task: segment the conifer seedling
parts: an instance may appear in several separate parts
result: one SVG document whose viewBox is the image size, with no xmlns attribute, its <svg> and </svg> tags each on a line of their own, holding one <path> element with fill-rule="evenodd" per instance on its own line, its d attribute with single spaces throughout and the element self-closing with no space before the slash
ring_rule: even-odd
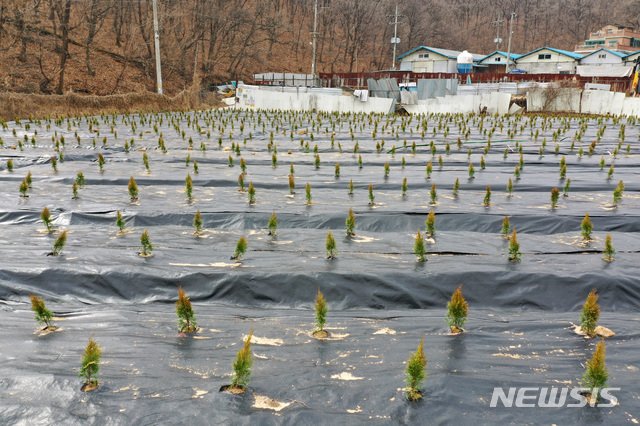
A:
<svg viewBox="0 0 640 426">
<path fill-rule="evenodd" d="M 607 179 L 611 179 L 613 176 L 614 170 L 614 166 L 613 163 L 608 171 L 607 175 Z"/>
<path fill-rule="evenodd" d="M 505 215 L 505 219 L 503 220 L 502 225 L 501 234 L 504 236 L 502 237 L 508 238 L 511 231 L 510 222 L 508 215 Z"/>
<path fill-rule="evenodd" d="M 271 236 L 275 236 L 278 225 L 278 221 L 274 209 L 273 212 L 268 221 L 269 235 Z"/>
<path fill-rule="evenodd" d="M 406 193 L 408 189 L 407 183 L 407 179 L 405 176 L 403 179 L 403 182 L 401 186 L 402 195 L 403 197 L 406 196 Z"/>
<path fill-rule="evenodd" d="M 521 252 L 519 251 L 520 247 L 519 243 L 517 239 L 517 233 L 515 229 L 513 229 L 513 231 L 509 241 L 509 260 L 519 262 L 521 259 Z"/>
<path fill-rule="evenodd" d="M 340 167 L 339 163 L 336 163 L 335 168 L 334 175 L 336 179 L 339 179 L 340 177 Z"/>
<path fill-rule="evenodd" d="M 43 223 L 47 228 L 47 229 L 50 233 L 53 229 L 53 226 L 49 209 L 45 206 L 42 211 L 40 217 Z"/>
<path fill-rule="evenodd" d="M 571 179 L 569 178 L 563 187 L 563 195 L 564 197 L 568 197 L 570 189 L 571 181 Z"/>
<path fill-rule="evenodd" d="M 145 152 L 143 152 L 143 163 L 147 172 L 150 172 L 149 162 L 147 153 Z"/>
<path fill-rule="evenodd" d="M 363 168 L 363 164 L 362 157 L 360 154 L 358 160 L 358 165 L 361 170 Z"/>
<path fill-rule="evenodd" d="M 605 247 L 603 251 L 603 259 L 607 261 L 612 261 L 614 260 L 613 255 L 617 253 L 616 252 L 613 247 L 612 244 L 611 239 L 611 235 L 607 234 L 605 241 Z"/>
<path fill-rule="evenodd" d="M 356 220 L 352 209 L 350 208 L 348 215 L 345 222 L 346 224 L 346 235 L 350 237 L 355 236 L 355 228 Z"/>
<path fill-rule="evenodd" d="M 470 163 L 469 166 L 469 179 L 474 179 L 475 169 L 472 163 Z"/>
<path fill-rule="evenodd" d="M 427 231 L 428 236 L 435 236 L 436 231 L 435 230 L 435 214 L 433 210 L 431 210 L 427 217 L 427 219 L 425 223 Z"/>
<path fill-rule="evenodd" d="M 191 200 L 192 198 L 193 184 L 190 174 L 188 174 L 185 181 L 185 192 L 188 200 Z"/>
<path fill-rule="evenodd" d="M 105 170 L 103 169 L 105 162 L 105 160 L 102 154 L 99 153 L 98 156 L 98 163 L 100 172 L 102 172 Z"/>
<path fill-rule="evenodd" d="M 194 174 L 198 174 L 199 172 L 199 167 L 197 161 L 194 161 L 193 164 L 193 170 Z"/>
<path fill-rule="evenodd" d="M 565 179 L 566 177 L 566 173 L 567 169 L 566 165 L 563 165 L 560 171 L 560 179 Z"/>
<path fill-rule="evenodd" d="M 293 173 L 289 175 L 288 176 L 288 182 L 289 190 L 290 194 L 295 194 L 295 181 Z"/>
<path fill-rule="evenodd" d="M 432 172 L 432 163 L 430 159 L 426 167 L 426 172 L 427 178 L 428 180 L 431 176 Z"/>
<path fill-rule="evenodd" d="M 407 362 L 407 366 L 405 372 L 406 376 L 405 381 L 407 383 L 406 396 L 409 401 L 416 401 L 422 398 L 422 383 L 427 376 L 426 370 L 427 360 L 423 350 L 423 343 L 424 337 L 423 337 L 415 353 L 412 352 Z"/>
<path fill-rule="evenodd" d="M 312 204 L 312 200 L 311 187 L 310 183 L 307 183 L 305 187 L 305 195 L 307 202 L 307 204 Z"/>
<path fill-rule="evenodd" d="M 373 186 L 374 185 L 370 184 L 368 190 L 369 195 L 368 195 L 370 200 L 369 204 L 372 205 L 374 205 L 375 196 L 373 194 Z"/>
<path fill-rule="evenodd" d="M 247 167 L 246 162 L 241 156 L 240 161 L 240 167 L 243 174 L 246 174 L 247 170 Z M 234 164 L 233 163 L 233 161 L 231 161 L 230 165 Z M 230 158 L 232 160 L 233 160 L 231 156 Z"/>
<path fill-rule="evenodd" d="M 141 234 L 141 240 L 140 238 L 142 252 L 140 254 L 144 256 L 150 256 L 154 248 L 154 246 L 150 241 L 149 235 L 148 233 L 148 229 L 144 229 L 146 230 Z"/>
<path fill-rule="evenodd" d="M 230 154 L 228 157 L 228 163 L 229 167 L 233 167 L 234 163 L 233 157 Z"/>
<path fill-rule="evenodd" d="M 240 173 L 238 177 L 238 181 L 239 189 L 240 192 L 244 192 L 245 191 L 244 180 L 244 174 Z"/>
<path fill-rule="evenodd" d="M 78 197 L 78 186 L 77 182 L 74 181 L 72 187 L 73 196 L 72 199 L 77 199 Z"/>
<path fill-rule="evenodd" d="M 331 231 L 329 231 L 327 235 L 325 247 L 328 260 L 329 259 L 334 259 L 334 258 L 337 253 L 337 245 L 334 237 L 333 236 Z"/>
<path fill-rule="evenodd" d="M 486 163 L 484 159 L 484 156 L 481 156 L 480 166 L 483 171 L 486 167 Z"/>
<path fill-rule="evenodd" d="M 454 183 L 453 187 L 453 191 L 452 192 L 454 196 L 457 196 L 459 191 L 460 184 L 459 182 L 459 178 L 456 178 L 456 180 Z"/>
<path fill-rule="evenodd" d="M 28 188 L 31 188 L 32 182 L 32 173 L 29 171 L 25 179 L 26 182 L 28 186 Z"/>
<path fill-rule="evenodd" d="M 466 322 L 468 314 L 468 305 L 461 292 L 461 284 L 456 291 L 452 295 L 451 299 L 447 305 L 448 312 L 445 320 L 453 333 L 459 333 L 463 331 L 462 328 Z"/>
<path fill-rule="evenodd" d="M 581 234 L 584 240 L 587 241 L 591 240 L 592 236 L 592 230 L 593 226 L 588 213 L 586 213 L 584 218 L 581 223 L 581 226 L 582 230 Z"/>
<path fill-rule="evenodd" d="M 26 183 L 26 178 L 20 183 L 19 188 L 20 196 L 24 198 L 28 197 L 27 196 L 27 192 L 29 188 L 29 186 L 27 182 Z"/>
<path fill-rule="evenodd" d="M 613 203 L 615 204 L 619 203 L 622 197 L 624 189 L 624 184 L 622 180 L 620 180 L 619 183 L 615 189 L 613 193 Z"/>
<path fill-rule="evenodd" d="M 390 167 L 388 163 L 385 163 L 384 166 L 384 177 L 387 178 L 388 178 L 390 170 Z"/>
<path fill-rule="evenodd" d="M 424 238 L 420 231 L 420 229 L 418 229 L 417 234 L 415 238 L 414 245 L 414 252 L 417 257 L 418 262 L 423 262 L 427 261 L 425 245 L 424 244 Z"/>
<path fill-rule="evenodd" d="M 55 256 L 59 255 L 62 251 L 66 243 L 67 237 L 67 231 L 65 230 L 58 236 L 54 243 L 52 252 L 49 254 Z"/>
<path fill-rule="evenodd" d="M 314 161 L 314 165 L 316 169 L 319 169 L 321 163 L 319 154 L 316 154 Z"/>
<path fill-rule="evenodd" d="M 178 317 L 179 331 L 182 333 L 191 333 L 197 331 L 197 323 L 194 310 L 190 301 L 182 287 L 180 285 L 179 290 L 179 297 L 175 304 L 177 317 Z"/>
<path fill-rule="evenodd" d="M 251 343 L 253 334 L 253 330 L 252 328 L 245 341 L 244 346 L 238 352 L 235 360 L 233 364 L 234 375 L 231 383 L 230 388 L 243 393 L 250 382 L 251 368 L 253 364 L 253 360 L 251 350 Z"/>
<path fill-rule="evenodd" d="M 438 196 L 437 195 L 436 184 L 434 183 L 431 188 L 430 193 L 430 204 L 432 204 L 432 205 L 437 203 Z"/>
<path fill-rule="evenodd" d="M 552 188 L 551 193 L 551 197 L 550 195 L 551 201 L 551 207 L 552 209 L 556 207 L 559 197 L 559 189 L 557 188 Z"/>
<path fill-rule="evenodd" d="M 492 187 L 488 186 L 486 188 L 486 193 L 483 201 L 483 205 L 486 206 L 490 206 L 491 204 L 491 188 Z"/>
<path fill-rule="evenodd" d="M 592 401 L 595 399 L 596 403 L 599 399 L 599 390 L 605 387 L 609 376 L 609 374 L 606 368 L 606 364 L 605 360 L 606 350 L 604 339 L 601 339 L 596 346 L 596 349 L 591 360 L 587 360 L 586 371 L 583 377 L 582 384 L 590 389 Z M 594 390 L 596 394 L 594 396 Z"/>
<path fill-rule="evenodd" d="M 237 260 L 241 260 L 242 257 L 246 252 L 248 245 L 246 238 L 243 235 L 238 241 L 236 247 L 235 251 L 234 251 L 232 259 Z"/>
<path fill-rule="evenodd" d="M 514 175 L 517 181 L 518 179 L 519 181 L 521 173 L 518 165 L 516 165 L 515 168 Z"/>
<path fill-rule="evenodd" d="M 250 181 L 250 182 L 247 193 L 248 195 L 249 204 L 255 204 L 256 200 L 255 199 L 256 190 L 252 184 L 252 181 Z"/>
<path fill-rule="evenodd" d="M 199 208 L 194 216 L 194 217 L 193 223 L 195 230 L 194 234 L 198 235 L 200 234 L 202 229 L 203 223 L 201 215 Z"/>
<path fill-rule="evenodd" d="M 98 389 L 98 380 L 96 376 L 100 369 L 100 362 L 102 354 L 101 346 L 97 344 L 93 337 L 90 337 L 89 342 L 83 354 L 79 376 L 85 379 L 82 389 L 84 392 Z"/>
<path fill-rule="evenodd" d="M 54 172 L 57 172 L 57 160 L 56 158 L 52 156 L 51 159 L 51 165 Z"/>
<path fill-rule="evenodd" d="M 600 166 L 600 170 L 603 170 L 606 164 L 605 161 L 604 156 L 602 156 L 599 164 Z"/>
<path fill-rule="evenodd" d="M 80 188 L 84 187 L 86 184 L 86 180 L 84 175 L 83 172 L 78 172 L 77 175 L 75 182 L 77 183 Z"/>
<path fill-rule="evenodd" d="M 45 303 L 43 299 L 33 294 L 29 296 L 31 301 L 31 310 L 35 313 L 35 317 L 36 321 L 40 324 L 45 324 L 45 330 L 50 329 L 55 329 L 51 322 L 53 315 L 51 311 L 45 307 Z"/>
<path fill-rule="evenodd" d="M 353 195 L 354 187 L 353 180 L 351 179 L 348 187 L 349 191 L 348 190 L 348 195 Z"/>
<path fill-rule="evenodd" d="M 315 301 L 315 308 L 316 326 L 313 335 L 319 338 L 326 338 L 329 334 L 324 330 L 324 326 L 326 323 L 326 317 L 328 310 L 326 300 L 320 290 L 318 288 L 318 295 Z"/>
<path fill-rule="evenodd" d="M 131 175 L 128 185 L 128 191 L 132 202 L 138 199 L 138 187 L 136 182 L 132 175 Z"/>
<path fill-rule="evenodd" d="M 596 328 L 600 313 L 600 308 L 597 302 L 599 296 L 596 294 L 596 290 L 594 288 L 589 294 L 584 305 L 583 305 L 580 317 L 582 331 L 590 337 L 592 338 L 596 336 L 595 330 Z"/>
<path fill-rule="evenodd" d="M 6 164 L 8 172 L 12 172 L 14 168 L 14 164 L 12 159 L 8 159 Z"/>
</svg>

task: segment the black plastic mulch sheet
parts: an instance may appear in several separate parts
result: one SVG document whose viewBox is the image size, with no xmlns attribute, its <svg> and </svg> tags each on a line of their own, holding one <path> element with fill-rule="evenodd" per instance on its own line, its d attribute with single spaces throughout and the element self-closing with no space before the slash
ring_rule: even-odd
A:
<svg viewBox="0 0 640 426">
<path fill-rule="evenodd" d="M 484 118 L 484 130 L 496 124 L 490 148 L 477 116 L 467 119 L 470 136 L 459 150 L 457 116 L 433 133 L 440 117 L 399 117 L 383 130 L 387 116 L 357 117 L 321 116 L 321 129 L 313 129 L 308 115 L 264 115 L 227 112 L 199 112 L 168 115 L 155 124 L 153 115 L 95 119 L 90 131 L 87 119 L 45 123 L 7 123 L 0 152 L 0 299 L 4 304 L 0 330 L 0 424 L 153 424 L 284 423 L 288 424 L 589 423 L 616 424 L 639 421 L 635 322 L 640 304 L 638 279 L 638 129 L 631 119 L 556 119 L 547 127 L 539 117 L 532 128 L 540 133 L 537 140 L 530 135 L 529 118 Z M 598 289 L 602 324 L 618 333 L 607 341 L 607 366 L 619 405 L 612 408 L 490 408 L 494 387 L 578 387 L 597 340 L 586 340 L 572 331 L 588 292 Z M 254 371 L 248 393 L 240 396 L 217 392 L 230 381 L 232 359 L 252 327 L 256 334 Z M 405 362 L 424 336 L 428 362 L 424 401 L 409 404 L 403 396 Z M 83 394 L 77 373 L 82 351 L 92 333 L 105 350 L 98 391 Z M 443 319 L 447 300 L 459 285 L 472 310 L 465 335 L 451 336 Z M 193 300 L 201 329 L 195 336 L 178 337 L 173 304 L 180 284 Z M 39 294 L 56 314 L 59 331 L 41 336 L 28 308 L 28 294 Z M 313 340 L 313 302 L 319 287 L 329 302 L 331 340 Z M 414 237 L 432 209 L 436 216 L 436 235 L 425 238 L 428 262 L 418 263 L 413 252 Z M 508 261 L 508 240 L 499 235 L 505 214 L 518 232 L 522 262 Z M 246 163 L 245 184 L 256 187 L 256 204 L 249 204 L 246 192 L 237 191 L 241 157 Z M 140 236 L 146 228 L 155 247 L 152 257 L 140 257 Z M 47 256 L 61 230 L 69 231 L 67 243 L 60 256 Z M 593 240 L 582 241 L 580 223 L 588 211 L 593 223 Z M 336 259 L 327 260 L 324 245 L 329 230 L 338 242 Z M 247 237 L 248 249 L 241 262 L 230 258 L 241 235 Z M 349 207 L 356 215 L 356 237 L 346 237 L 344 230 Z M 612 236 L 615 262 L 601 260 L 606 234 Z M 38 216 L 46 205 L 51 211 L 55 229 L 48 233 Z M 27 198 L 21 198 L 17 187 L 29 171 L 34 179 Z M 71 187 L 78 171 L 88 180 L 74 200 Z M 132 175 L 139 186 L 139 199 L 131 202 L 126 187 Z M 205 226 L 201 235 L 193 235 L 193 216 L 199 209 Z M 268 235 L 267 220 L 275 210 L 279 225 L 276 237 Z M 272 129 L 277 152 L 275 168 L 267 146 Z M 613 204 L 613 192 L 621 179 L 625 186 L 621 202 Z M 194 179 L 193 200 L 184 194 L 187 172 Z M 602 139 L 590 157 L 587 149 L 605 123 Z M 128 224 L 120 235 L 114 220 L 119 209 Z M 550 207 L 550 190 L 557 186 L 561 193 L 557 207 Z M 295 170 L 295 194 L 288 187 L 291 163 Z M 520 180 L 513 173 L 521 158 L 516 143 L 523 149 Z M 566 179 L 559 177 L 562 155 L 567 163 Z M 65 154 L 53 172 L 50 156 Z M 149 157 L 150 173 L 144 169 L 141 148 Z M 430 204 L 431 185 L 436 184 L 437 203 Z M 586 122 L 581 141 L 572 137 L 582 124 Z M 97 164 L 98 152 L 107 160 L 101 173 Z M 561 195 L 567 178 L 572 180 L 567 198 Z M 321 166 L 315 167 L 313 145 L 317 145 Z M 491 204 L 483 205 L 487 186 L 491 187 Z M 523 132 L 507 136 L 507 129 L 523 126 Z M 456 178 L 461 183 L 458 196 L 451 194 Z M 66 143 L 56 152 L 53 144 L 63 136 Z M 420 136 L 421 120 L 428 120 L 424 139 Z M 513 179 L 513 196 L 506 193 L 508 178 Z M 306 201 L 305 184 L 311 185 L 311 204 Z M 368 185 L 372 184 L 375 201 L 369 205 Z M 377 120 L 381 121 L 374 143 L 371 133 Z M 402 180 L 407 177 L 407 196 L 401 196 Z M 161 131 L 167 154 L 157 147 Z M 378 155 L 375 144 L 385 138 L 385 146 Z M 625 139 L 614 157 L 624 124 Z M 552 134 L 560 128 L 558 152 Z M 13 159 L 14 171 L 6 170 L 6 159 Z M 231 150 L 231 144 L 240 143 L 240 156 Z M 435 142 L 435 156 L 428 146 L 409 147 Z M 431 159 L 433 171 L 427 178 L 426 165 Z M 477 171 L 469 180 L 469 161 Z M 172 119 L 186 135 L 174 130 Z M 135 142 L 127 154 L 123 146 Z"/>
</svg>

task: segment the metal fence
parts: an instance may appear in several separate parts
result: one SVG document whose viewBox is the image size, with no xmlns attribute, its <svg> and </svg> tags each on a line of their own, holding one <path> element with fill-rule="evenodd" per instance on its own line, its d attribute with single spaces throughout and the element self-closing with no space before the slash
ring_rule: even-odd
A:
<svg viewBox="0 0 640 426">
<path fill-rule="evenodd" d="M 556 74 L 514 74 L 492 73 L 471 73 L 467 74 L 449 73 L 417 73 L 405 71 L 383 71 L 381 72 L 357 73 L 319 73 L 319 79 L 322 87 L 349 87 L 355 89 L 367 89 L 369 79 L 388 79 L 395 78 L 400 85 L 409 84 L 417 84 L 418 80 L 425 79 L 456 79 L 462 86 L 469 82 L 474 83 L 526 82 L 552 83 L 556 82 L 577 87 L 583 88 L 586 83 L 611 84 L 611 91 L 620 92 L 627 92 L 631 89 L 632 77 L 583 77 L 578 75 Z"/>
</svg>

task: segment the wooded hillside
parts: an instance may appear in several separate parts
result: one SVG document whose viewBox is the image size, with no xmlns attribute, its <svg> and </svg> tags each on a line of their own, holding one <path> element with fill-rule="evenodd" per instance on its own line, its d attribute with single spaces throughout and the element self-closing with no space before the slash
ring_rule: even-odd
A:
<svg viewBox="0 0 640 426">
<path fill-rule="evenodd" d="M 152 0 L 0 0 L 0 91 L 31 93 L 64 93 L 70 91 L 98 94 L 155 91 L 155 72 Z M 246 81 L 255 72 L 310 72 L 312 51 L 313 0 L 158 0 L 164 93 L 174 94 L 194 84 L 207 87 L 212 83 L 224 82 L 235 76 Z M 545 45 L 568 50 L 604 24 L 613 22 L 636 27 L 640 26 L 640 0 L 624 0 L 613 4 L 595 0 L 398 0 L 401 16 L 399 54 L 420 45 L 485 53 L 495 50 L 496 25 L 492 22 L 516 12 L 512 52 L 523 53 Z M 393 34 L 392 17 L 396 2 L 391 0 L 319 0 L 318 29 L 318 72 L 359 71 L 391 68 L 392 46 L 389 42 Z M 499 34 L 505 41 L 499 48 L 506 51 L 508 22 L 503 22 Z"/>
</svg>

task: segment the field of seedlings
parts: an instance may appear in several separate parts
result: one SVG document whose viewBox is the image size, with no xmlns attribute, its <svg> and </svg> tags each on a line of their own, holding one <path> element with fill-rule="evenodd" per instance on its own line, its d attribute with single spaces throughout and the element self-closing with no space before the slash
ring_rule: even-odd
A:
<svg viewBox="0 0 640 426">
<path fill-rule="evenodd" d="M 640 167 L 640 125 L 634 117 L 442 115 L 416 116 L 213 110 L 207 111 L 23 120 L 0 125 L 0 424 L 393 424 L 504 424 L 509 422 L 614 424 L 639 423 L 640 397 L 637 324 L 640 319 Z M 571 398 L 559 408 L 520 407 L 490 406 L 495 388 L 582 388 L 598 343 L 606 350 L 607 386 L 616 389 L 617 406 L 570 407 Z M 423 348 L 426 374 L 418 401 L 407 401 L 407 368 Z M 597 324 L 616 333 L 603 340 L 578 334 L 585 309 L 594 303 L 593 289 L 599 305 Z M 220 391 L 235 382 L 234 366 L 249 347 L 251 378 L 242 394 Z M 450 318 L 457 288 L 469 306 L 459 334 Z M 84 393 L 82 385 L 98 378 L 98 388 Z M 318 320 L 318 302 L 326 301 L 327 314 Z"/>
</svg>

